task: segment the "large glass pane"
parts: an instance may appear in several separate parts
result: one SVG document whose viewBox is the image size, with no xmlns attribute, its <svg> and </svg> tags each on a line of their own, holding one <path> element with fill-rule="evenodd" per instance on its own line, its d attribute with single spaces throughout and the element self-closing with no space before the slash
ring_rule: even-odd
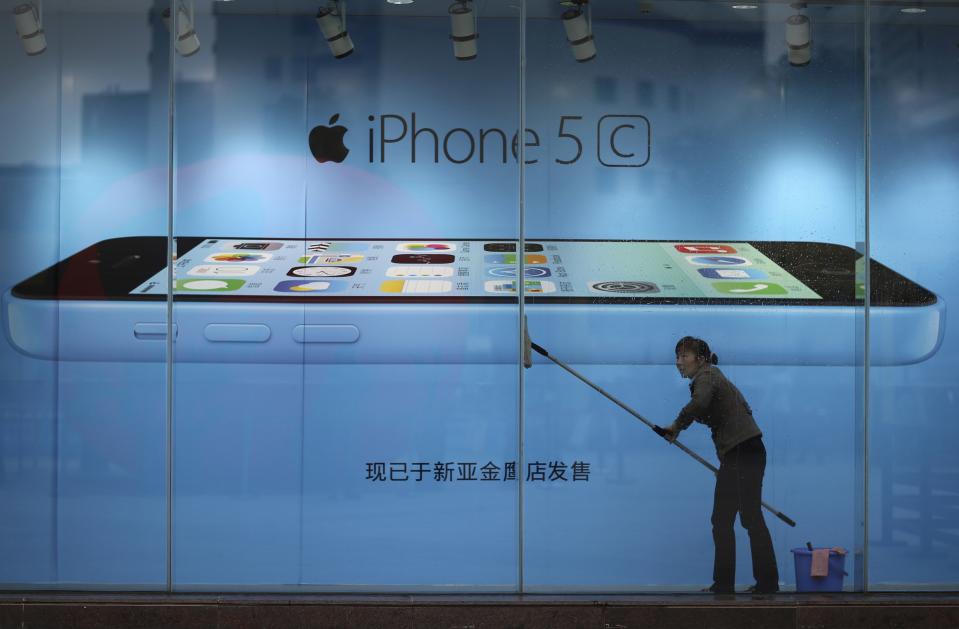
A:
<svg viewBox="0 0 959 629">
<path fill-rule="evenodd" d="M 291 330 L 303 320 L 303 306 L 236 301 L 239 286 L 261 285 L 268 292 L 286 270 L 267 276 L 261 261 L 301 256 L 302 244 L 297 242 L 291 255 L 276 241 L 259 241 L 271 237 L 303 238 L 304 159 L 303 154 L 305 59 L 302 47 L 314 33 L 297 31 L 292 16 L 221 14 L 218 4 L 174 3 L 182 39 L 175 62 L 176 160 L 174 222 L 177 250 L 174 320 L 179 330 L 173 368 L 174 481 L 173 584 L 179 588 L 225 585 L 296 584 L 299 578 L 301 453 L 303 382 L 300 353 L 268 355 L 276 342 L 292 344 Z M 195 301 L 197 296 L 212 295 L 211 301 Z"/>
<path fill-rule="evenodd" d="M 1 105 L 6 119 L 21 121 L 7 129 L 4 142 L 0 144 L 0 167 L 2 171 L 0 194 L 0 231 L 13 250 L 9 261 L 0 270 L 3 298 L 3 319 L 6 341 L 0 345 L 0 423 L 0 457 L 0 494 L 11 515 L 1 521 L 0 554 L 10 559 L 0 566 L 0 581 L 6 584 L 56 582 L 55 489 L 57 362 L 39 359 L 25 353 L 28 340 L 16 328 L 16 310 L 12 304 L 30 305 L 11 294 L 12 287 L 59 260 L 59 165 L 58 108 L 60 79 L 56 53 L 60 43 L 58 19 L 48 15 L 44 25 L 47 54 L 29 55 L 16 35 L 2 38 L 3 71 L 0 75 Z M 56 337 L 55 305 L 49 308 L 53 315 L 27 335 L 31 338 Z"/>
<path fill-rule="evenodd" d="M 954 6 L 875 7 L 872 12 L 871 115 L 871 248 L 873 256 L 904 276 L 883 284 L 873 277 L 873 289 L 901 307 L 889 309 L 909 312 L 899 327 L 884 327 L 873 332 L 873 353 L 880 357 L 898 348 L 924 348 L 913 364 L 891 364 L 875 358 L 870 369 L 869 583 L 872 589 L 954 589 L 959 572 L 956 499 L 959 483 L 954 450 L 959 434 L 955 421 L 959 391 L 955 370 L 959 354 L 954 336 L 945 335 L 945 305 L 959 298 L 959 282 L 953 272 L 956 256 L 951 240 L 959 231 L 954 201 L 959 193 L 959 143 L 959 77 L 956 72 L 959 14 Z"/>
<path fill-rule="evenodd" d="M 387 590 L 516 588 L 518 551 L 516 462 L 518 457 L 518 304 L 510 280 L 518 228 L 519 169 L 510 143 L 518 127 L 518 10 L 505 2 L 485 2 L 475 23 L 472 3 L 395 5 L 373 1 L 278 7 L 274 2 L 182 4 L 188 42 L 176 61 L 176 203 L 174 225 L 178 251 L 174 316 L 179 332 L 174 363 L 174 584 L 177 589 L 240 588 Z M 475 60 L 457 60 L 450 39 L 451 28 L 477 28 L 484 34 Z"/>
<path fill-rule="evenodd" d="M 140 324 L 151 323 L 161 337 L 166 323 L 161 303 L 130 299 L 131 284 L 150 259 L 139 237 L 152 234 L 164 239 L 167 178 L 166 30 L 147 2 L 102 2 L 93 7 L 80 3 L 17 3 L 13 11 L 18 31 L 3 37 L 2 105 L 4 113 L 2 231 L 15 250 L 3 267 L 5 337 L 2 354 L 2 423 L 0 485 L 10 516 L 4 518 L 2 582 L 57 587 L 158 588 L 165 583 L 165 344 L 140 335 Z"/>
<path fill-rule="evenodd" d="M 859 551 L 857 427 L 862 426 L 862 310 L 855 279 L 864 219 L 862 10 L 844 7 L 665 2 L 542 8 L 529 23 L 528 123 L 539 132 L 538 162 L 527 167 L 527 240 L 544 245 L 557 290 L 527 305 L 531 338 L 578 373 L 657 425 L 668 427 L 691 398 L 689 384 L 718 392 L 687 412 L 692 424 L 678 439 L 720 469 L 716 541 L 711 530 L 715 481 L 710 471 L 555 362 L 542 357 L 526 376 L 525 582 L 529 590 L 583 590 L 700 589 L 713 583 L 716 545 L 735 558 L 735 577 L 726 559 L 714 577 L 721 587 L 796 587 L 791 549 L 812 545 Z M 719 358 L 718 366 L 686 365 L 687 381 L 677 373 L 675 346 L 686 335 L 704 339 Z M 764 500 L 797 522 L 795 529 L 765 509 L 774 560 L 758 523 L 760 478 Z M 753 527 L 757 571 L 752 570 L 750 543 L 737 512 Z"/>
</svg>

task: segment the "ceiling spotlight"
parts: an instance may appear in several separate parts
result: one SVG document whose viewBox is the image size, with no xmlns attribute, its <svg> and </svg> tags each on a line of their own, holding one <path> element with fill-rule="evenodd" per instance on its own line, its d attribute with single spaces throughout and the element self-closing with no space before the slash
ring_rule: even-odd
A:
<svg viewBox="0 0 959 629">
<path fill-rule="evenodd" d="M 754 4 L 736 4 L 731 6 L 732 9 L 737 10 L 751 10 L 758 9 L 758 5 Z"/>
<path fill-rule="evenodd" d="M 335 0 L 326 7 L 320 8 L 316 16 L 317 22 L 334 58 L 341 59 L 351 54 L 355 48 L 346 28 L 346 12 L 345 3 Z"/>
<path fill-rule="evenodd" d="M 448 10 L 451 18 L 451 33 L 450 38 L 453 42 L 454 56 L 459 60 L 471 60 L 477 58 L 477 41 L 478 37 L 474 11 L 470 0 L 460 0 L 451 4 Z"/>
<path fill-rule="evenodd" d="M 899 10 L 900 13 L 907 14 L 922 14 L 926 13 L 926 9 L 921 7 L 904 7 Z"/>
<path fill-rule="evenodd" d="M 406 5 L 411 4 L 415 1 L 413 0 L 388 0 L 386 1 L 390 4 L 399 5 Z"/>
<path fill-rule="evenodd" d="M 786 19 L 786 40 L 789 63 L 794 66 L 804 66 L 809 64 L 811 60 L 811 24 L 808 16 L 797 14 Z"/>
<path fill-rule="evenodd" d="M 193 26 L 193 6 L 191 1 L 189 10 L 177 1 L 177 14 L 176 19 L 177 37 L 175 47 L 178 53 L 185 57 L 195 54 L 200 48 L 200 42 Z M 162 17 L 168 31 L 171 29 L 171 9 L 167 8 L 162 13 Z"/>
<path fill-rule="evenodd" d="M 591 29 L 591 21 L 583 10 L 584 4 L 589 10 L 587 0 L 577 0 L 573 8 L 570 8 L 563 12 L 562 18 L 568 41 L 572 48 L 574 56 L 577 62 L 585 62 L 594 59 L 597 53 Z"/>
<path fill-rule="evenodd" d="M 41 13 L 33 3 L 23 3 L 14 7 L 13 11 L 15 18 L 16 29 L 22 45 L 27 55 L 32 56 L 38 55 L 46 50 L 46 43 L 44 31 L 42 30 Z"/>
</svg>

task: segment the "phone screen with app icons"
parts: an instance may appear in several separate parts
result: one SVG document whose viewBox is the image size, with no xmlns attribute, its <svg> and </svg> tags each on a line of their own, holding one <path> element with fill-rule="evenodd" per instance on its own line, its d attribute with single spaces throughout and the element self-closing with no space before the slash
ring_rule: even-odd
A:
<svg viewBox="0 0 959 629">
<path fill-rule="evenodd" d="M 422 297 L 439 299 L 484 298 L 491 299 L 516 297 L 520 279 L 526 296 L 541 298 L 582 298 L 605 302 L 643 298 L 666 301 L 687 299 L 820 300 L 821 296 L 749 243 L 608 241 L 529 241 L 525 243 L 523 278 L 519 278 L 519 256 L 515 242 L 487 240 L 371 240 L 207 239 L 178 257 L 174 270 L 176 295 L 227 295 L 278 300 L 305 297 L 323 299 Z M 167 291 L 165 268 L 131 291 L 131 295 L 164 295 Z"/>
</svg>

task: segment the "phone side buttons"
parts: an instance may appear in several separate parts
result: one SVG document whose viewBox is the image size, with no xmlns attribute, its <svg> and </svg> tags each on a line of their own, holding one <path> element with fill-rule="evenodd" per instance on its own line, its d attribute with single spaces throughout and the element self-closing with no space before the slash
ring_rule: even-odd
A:
<svg viewBox="0 0 959 629">
<path fill-rule="evenodd" d="M 294 340 L 300 343 L 354 343 L 360 338 L 360 331 L 356 326 L 343 324 L 304 324 L 295 326 L 292 332 Z"/>
<path fill-rule="evenodd" d="M 204 329 L 204 336 L 208 341 L 215 342 L 253 342 L 260 343 L 268 341 L 271 336 L 271 330 L 267 325 L 261 324 L 208 324 Z"/>
</svg>

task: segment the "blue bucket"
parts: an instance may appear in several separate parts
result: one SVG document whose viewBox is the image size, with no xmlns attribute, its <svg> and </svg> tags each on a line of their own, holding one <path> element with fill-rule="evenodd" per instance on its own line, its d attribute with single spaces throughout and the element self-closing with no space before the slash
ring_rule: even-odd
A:
<svg viewBox="0 0 959 629">
<path fill-rule="evenodd" d="M 845 554 L 830 549 L 828 575 L 823 577 L 814 577 L 810 575 L 811 570 L 812 552 L 806 548 L 795 548 L 791 551 L 794 555 L 796 583 L 797 592 L 841 592 L 843 588 L 843 580 L 846 573 L 844 568 L 845 560 Z"/>
</svg>

